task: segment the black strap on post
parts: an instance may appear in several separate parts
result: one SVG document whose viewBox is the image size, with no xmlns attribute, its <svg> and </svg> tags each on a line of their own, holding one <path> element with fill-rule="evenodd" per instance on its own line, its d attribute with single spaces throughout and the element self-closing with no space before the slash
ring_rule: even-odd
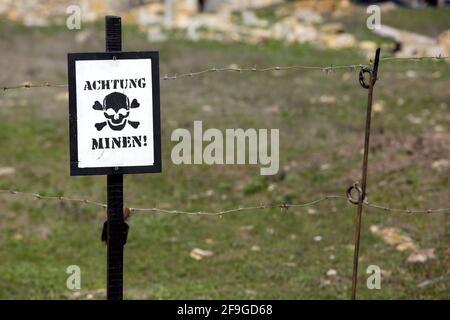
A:
<svg viewBox="0 0 450 320">
<path fill-rule="evenodd" d="M 107 176 L 107 300 L 123 300 L 123 269 L 124 235 L 125 227 L 123 212 L 123 174 L 113 174 Z M 105 16 L 106 30 L 106 51 L 121 51 L 122 44 L 121 37 L 121 18 L 114 16 Z"/>
</svg>

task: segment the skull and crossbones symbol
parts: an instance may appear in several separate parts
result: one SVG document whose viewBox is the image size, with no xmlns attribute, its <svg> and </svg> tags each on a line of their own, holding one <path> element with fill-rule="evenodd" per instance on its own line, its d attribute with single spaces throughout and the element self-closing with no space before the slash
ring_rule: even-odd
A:
<svg viewBox="0 0 450 320">
<path fill-rule="evenodd" d="M 136 99 L 132 100 L 130 105 L 129 99 L 126 95 L 118 92 L 114 92 L 105 96 L 102 104 L 96 100 L 93 106 L 93 109 L 99 111 L 103 111 L 106 121 L 97 123 L 95 124 L 96 130 L 101 131 L 107 124 L 113 130 L 118 131 L 122 130 L 128 122 L 135 129 L 139 126 L 140 122 L 132 121 L 128 119 L 131 108 L 138 108 L 140 105 Z"/>
</svg>

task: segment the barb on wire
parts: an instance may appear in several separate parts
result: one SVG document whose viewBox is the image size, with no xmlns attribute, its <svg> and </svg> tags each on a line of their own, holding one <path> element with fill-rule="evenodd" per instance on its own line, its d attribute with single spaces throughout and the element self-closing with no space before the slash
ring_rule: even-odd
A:
<svg viewBox="0 0 450 320">
<path fill-rule="evenodd" d="M 240 207 L 231 209 L 215 211 L 194 211 L 174 210 L 158 208 L 147 208 L 129 207 L 130 213 L 143 212 L 150 212 L 163 214 L 178 215 L 207 216 L 217 216 L 221 217 L 227 214 L 251 211 L 269 209 L 274 209 L 287 210 L 291 208 L 298 208 L 315 206 L 325 201 L 338 200 L 347 200 L 347 203 L 351 203 L 347 196 L 339 195 L 327 195 L 320 198 L 307 202 L 299 204 L 286 204 L 286 203 L 270 205 L 261 204 L 256 206 Z M 30 197 L 39 200 L 44 200 L 66 202 L 72 202 L 91 205 L 106 208 L 107 204 L 77 197 L 53 196 L 47 196 L 36 193 L 24 192 L 4 189 L 0 189 L 0 194 L 4 194 L 14 196 Z M 428 209 L 421 210 L 405 209 L 392 208 L 385 206 L 364 201 L 364 206 L 388 212 L 406 213 L 410 214 L 433 213 L 450 213 L 450 208 Z"/>
</svg>

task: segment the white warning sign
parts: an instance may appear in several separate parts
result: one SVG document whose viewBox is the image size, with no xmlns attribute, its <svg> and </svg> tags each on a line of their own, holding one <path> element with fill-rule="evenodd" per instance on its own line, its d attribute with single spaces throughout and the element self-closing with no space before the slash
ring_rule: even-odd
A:
<svg viewBox="0 0 450 320">
<path fill-rule="evenodd" d="M 125 52 L 115 53 L 91 53 L 69 54 L 69 99 L 70 121 L 71 159 L 71 175 L 77 175 L 157 172 L 161 172 L 159 94 L 159 81 L 158 56 L 156 52 Z"/>
</svg>

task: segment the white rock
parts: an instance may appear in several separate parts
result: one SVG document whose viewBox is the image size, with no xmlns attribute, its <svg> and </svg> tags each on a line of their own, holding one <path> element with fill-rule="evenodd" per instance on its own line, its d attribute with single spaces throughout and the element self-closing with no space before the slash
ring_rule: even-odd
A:
<svg viewBox="0 0 450 320">
<path fill-rule="evenodd" d="M 449 170 L 450 168 L 450 160 L 446 159 L 439 159 L 441 160 L 434 161 L 432 165 L 432 168 L 438 172 L 441 173 L 443 173 Z"/>
<path fill-rule="evenodd" d="M 434 248 L 429 248 L 431 249 L 426 249 L 418 250 L 414 252 L 407 258 L 407 262 L 412 263 L 423 263 L 430 259 L 434 259 L 435 257 Z"/>
<path fill-rule="evenodd" d="M 11 175 L 15 174 L 16 171 L 15 168 L 11 167 L 0 167 L 0 176 L 4 176 Z"/>
<path fill-rule="evenodd" d="M 190 255 L 193 259 L 198 260 L 200 260 L 204 258 L 205 257 L 209 257 L 213 255 L 214 254 L 212 251 L 200 249 L 201 248 L 194 248 L 190 253 Z"/>
<path fill-rule="evenodd" d="M 335 269 L 331 269 L 327 271 L 326 275 L 332 277 L 337 275 L 337 271 Z"/>
<path fill-rule="evenodd" d="M 311 23 L 322 23 L 323 19 L 321 15 L 318 13 L 317 12 L 301 8 L 295 11 L 294 16 L 298 19 L 304 22 Z"/>
</svg>

